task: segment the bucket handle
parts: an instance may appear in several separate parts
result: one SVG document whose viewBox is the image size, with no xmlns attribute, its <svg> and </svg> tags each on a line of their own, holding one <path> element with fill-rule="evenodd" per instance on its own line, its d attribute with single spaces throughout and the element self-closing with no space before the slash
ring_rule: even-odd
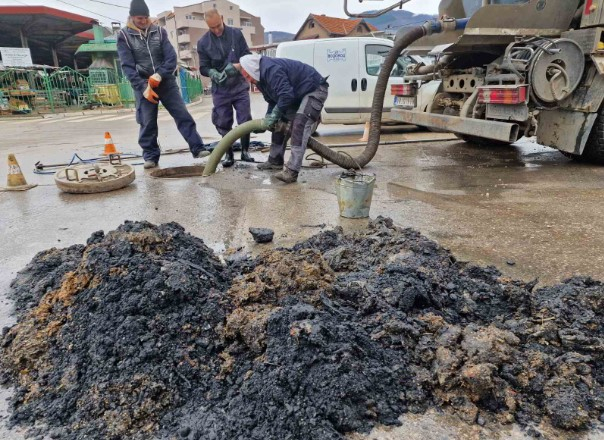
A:
<svg viewBox="0 0 604 440">
<path fill-rule="evenodd" d="M 351 156 L 351 155 L 346 152 L 340 151 L 339 151 L 336 153 L 343 155 L 348 156 L 357 166 L 360 172 L 361 170 L 362 172 L 362 168 L 360 165 L 356 160 L 356 159 Z"/>
</svg>

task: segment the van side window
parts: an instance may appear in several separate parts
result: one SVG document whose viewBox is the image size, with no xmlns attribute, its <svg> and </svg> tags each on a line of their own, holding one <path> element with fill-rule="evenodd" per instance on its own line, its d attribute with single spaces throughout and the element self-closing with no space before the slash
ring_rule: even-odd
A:
<svg viewBox="0 0 604 440">
<path fill-rule="evenodd" d="M 366 71 L 368 75 L 374 76 L 378 76 L 383 62 L 391 49 L 391 47 L 382 45 L 367 45 L 365 49 Z M 390 75 L 392 77 L 404 77 L 406 66 L 414 62 L 410 57 L 403 55 L 397 59 L 397 60 Z"/>
</svg>

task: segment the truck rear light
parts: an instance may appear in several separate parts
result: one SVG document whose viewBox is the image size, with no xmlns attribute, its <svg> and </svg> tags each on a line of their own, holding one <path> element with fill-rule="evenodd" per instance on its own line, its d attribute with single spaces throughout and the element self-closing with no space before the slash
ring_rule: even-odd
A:
<svg viewBox="0 0 604 440">
<path fill-rule="evenodd" d="M 520 86 L 514 85 L 512 86 L 489 86 L 479 87 L 478 102 L 485 104 L 519 104 L 527 102 L 528 89 L 528 85 L 522 85 Z"/>
<path fill-rule="evenodd" d="M 391 94 L 397 96 L 415 96 L 416 94 L 416 84 L 392 84 L 391 87 Z"/>
</svg>

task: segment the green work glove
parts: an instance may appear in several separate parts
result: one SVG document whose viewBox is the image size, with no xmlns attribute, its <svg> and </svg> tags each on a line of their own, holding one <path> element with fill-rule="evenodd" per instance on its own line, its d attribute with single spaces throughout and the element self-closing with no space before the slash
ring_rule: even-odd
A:
<svg viewBox="0 0 604 440">
<path fill-rule="evenodd" d="M 210 69 L 209 71 L 209 75 L 213 82 L 220 86 L 224 84 L 225 81 L 226 83 L 227 78 L 227 74 L 224 72 L 219 72 L 218 70 L 214 69 Z"/>
<path fill-rule="evenodd" d="M 279 108 L 275 106 L 270 114 L 267 114 L 263 120 L 263 124 L 266 129 L 269 130 L 273 130 L 276 124 L 281 118 L 283 115 Z"/>
<path fill-rule="evenodd" d="M 234 67 L 232 63 L 228 63 L 224 70 L 224 73 L 229 77 L 233 77 L 238 75 L 239 73 L 239 71 Z"/>
</svg>

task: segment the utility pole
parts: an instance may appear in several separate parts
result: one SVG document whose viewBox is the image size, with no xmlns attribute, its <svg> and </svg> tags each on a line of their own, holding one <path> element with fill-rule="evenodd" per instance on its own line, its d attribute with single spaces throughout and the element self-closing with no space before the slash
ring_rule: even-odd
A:
<svg viewBox="0 0 604 440">
<path fill-rule="evenodd" d="M 179 32 L 177 24 L 176 15 L 177 14 L 173 13 L 173 17 L 175 29 L 176 46 L 177 58 L 177 62 L 180 63 L 181 61 L 180 53 L 179 36 Z"/>
</svg>

